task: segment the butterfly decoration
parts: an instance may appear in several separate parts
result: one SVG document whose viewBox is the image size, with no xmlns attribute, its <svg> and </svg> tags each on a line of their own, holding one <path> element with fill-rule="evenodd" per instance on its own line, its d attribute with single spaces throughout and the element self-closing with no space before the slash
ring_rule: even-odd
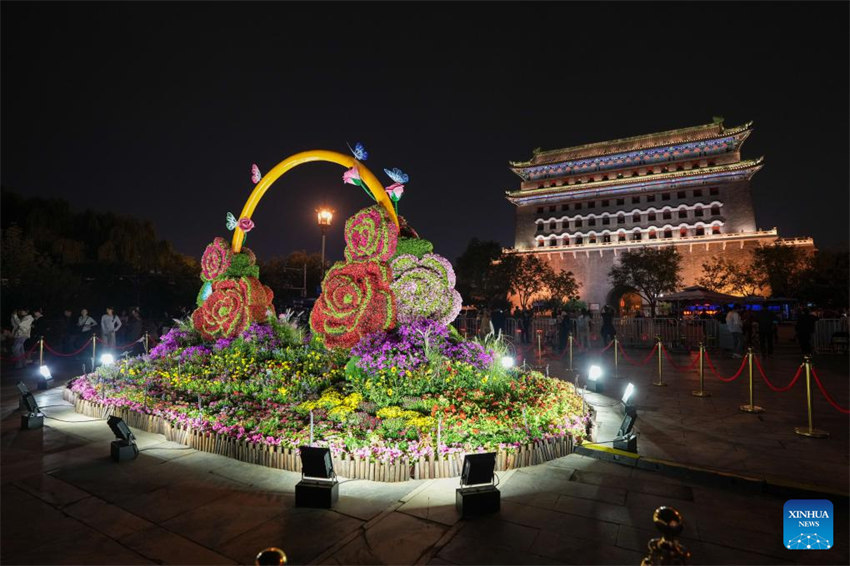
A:
<svg viewBox="0 0 850 566">
<path fill-rule="evenodd" d="M 238 223 L 237 219 L 236 219 L 232 213 L 227 212 L 226 217 L 226 226 L 229 231 L 233 230 L 237 227 Z"/>
<path fill-rule="evenodd" d="M 365 148 L 361 142 L 357 142 L 353 148 L 346 141 L 346 144 L 351 152 L 358 161 L 364 161 L 368 159 L 368 152 Z"/>
<path fill-rule="evenodd" d="M 261 172 L 256 164 L 252 164 L 251 171 L 251 179 L 254 184 L 256 184 L 261 180 L 262 176 Z"/>
<path fill-rule="evenodd" d="M 384 172 L 396 183 L 406 184 L 409 180 L 409 176 L 399 169 L 394 167 L 391 171 L 385 168 Z"/>
<path fill-rule="evenodd" d="M 205 282 L 204 286 L 202 287 L 201 298 L 201 299 L 205 301 L 212 293 L 212 286 L 210 282 Z"/>
</svg>

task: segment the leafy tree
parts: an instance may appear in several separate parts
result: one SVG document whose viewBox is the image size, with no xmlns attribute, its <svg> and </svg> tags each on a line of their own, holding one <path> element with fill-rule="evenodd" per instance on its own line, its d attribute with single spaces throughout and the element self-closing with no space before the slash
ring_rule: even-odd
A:
<svg viewBox="0 0 850 566">
<path fill-rule="evenodd" d="M 702 276 L 698 278 L 697 283 L 702 286 L 714 292 L 728 292 L 731 286 L 731 281 L 738 266 L 734 262 L 722 256 L 714 256 L 708 261 L 702 263 Z"/>
<path fill-rule="evenodd" d="M 811 259 L 809 267 L 802 275 L 800 298 L 826 308 L 833 309 L 847 308 L 850 294 L 850 255 L 846 249 L 837 249 L 835 250 L 818 250 Z"/>
<path fill-rule="evenodd" d="M 454 266 L 457 279 L 456 287 L 463 298 L 464 303 L 482 307 L 493 308 L 506 305 L 506 298 L 510 288 L 509 274 L 513 269 L 516 256 L 504 254 L 501 244 L 495 241 L 481 241 L 476 238 L 472 238 L 463 254 L 457 258 Z"/>
<path fill-rule="evenodd" d="M 516 294 L 523 310 L 527 310 L 533 297 L 540 294 L 545 289 L 547 281 L 555 274 L 549 264 L 532 254 L 517 255 L 517 260 L 512 262 L 510 276 L 510 291 Z"/>
<path fill-rule="evenodd" d="M 553 271 L 546 277 L 545 284 L 548 291 L 549 300 L 554 309 L 558 309 L 578 299 L 578 292 L 581 285 L 576 280 L 572 272 L 561 270 L 557 274 Z"/>
<path fill-rule="evenodd" d="M 660 294 L 674 291 L 681 283 L 681 278 L 679 274 L 681 257 L 673 247 L 656 248 L 652 247 L 647 247 L 626 252 L 621 255 L 619 264 L 612 267 L 609 273 L 609 278 L 614 286 L 621 286 L 633 288 L 650 306 L 651 316 L 655 317 L 657 300 Z"/>
<path fill-rule="evenodd" d="M 772 245 L 759 247 L 753 250 L 753 266 L 761 282 L 770 286 L 772 297 L 798 297 L 806 274 L 810 267 L 810 259 L 807 253 L 801 248 L 777 242 Z"/>
</svg>

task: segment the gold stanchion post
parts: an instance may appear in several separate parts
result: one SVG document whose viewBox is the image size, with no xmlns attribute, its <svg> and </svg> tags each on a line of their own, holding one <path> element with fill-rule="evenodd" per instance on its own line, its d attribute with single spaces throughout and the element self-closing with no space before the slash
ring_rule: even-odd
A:
<svg viewBox="0 0 850 566">
<path fill-rule="evenodd" d="M 618 340 L 615 334 L 613 341 L 614 355 L 614 377 L 619 379 L 618 366 Z"/>
<path fill-rule="evenodd" d="M 573 343 L 574 339 L 572 333 L 570 332 L 568 336 L 569 356 L 569 368 L 571 372 L 573 369 Z"/>
<path fill-rule="evenodd" d="M 699 344 L 699 360 L 698 364 L 699 382 L 699 391 L 692 391 L 692 395 L 698 397 L 711 397 L 710 393 L 704 390 L 704 359 L 705 349 L 704 345 L 701 341 Z"/>
<path fill-rule="evenodd" d="M 92 334 L 92 339 L 91 337 L 92 343 L 92 371 L 94 371 L 94 369 L 96 361 L 96 345 L 97 339 L 96 335 Z"/>
<path fill-rule="evenodd" d="M 684 520 L 680 512 L 671 507 L 662 506 L 656 509 L 653 515 L 653 523 L 663 536 L 648 541 L 648 554 L 641 560 L 641 566 L 688 564 L 692 556 L 690 552 L 677 540 L 684 528 Z"/>
<path fill-rule="evenodd" d="M 823 430 L 813 428 L 813 415 L 812 406 L 811 383 L 811 356 L 805 355 L 803 364 L 805 368 L 806 380 L 807 405 L 808 415 L 808 427 L 795 427 L 796 434 L 813 438 L 829 438 L 829 433 Z"/>
<path fill-rule="evenodd" d="M 43 366 L 44 365 L 43 358 L 44 342 L 44 338 L 42 335 L 39 339 L 39 367 Z"/>
<path fill-rule="evenodd" d="M 753 375 L 753 355 L 752 348 L 750 347 L 747 354 L 748 360 L 749 384 L 749 404 L 739 406 L 740 411 L 751 413 L 761 413 L 765 411 L 762 407 L 754 405 Z"/>
<path fill-rule="evenodd" d="M 542 360 L 542 330 L 538 329 L 536 332 L 538 340 L 538 358 Z"/>
<path fill-rule="evenodd" d="M 144 344 L 145 354 L 149 354 L 149 333 L 146 331 L 144 335 Z"/>
<path fill-rule="evenodd" d="M 662 349 L 663 346 L 661 336 L 656 336 L 657 341 L 658 357 L 658 382 L 652 382 L 652 385 L 657 386 L 666 386 L 667 384 L 662 382 L 662 372 L 663 374 L 662 365 L 662 358 L 663 354 Z"/>
</svg>

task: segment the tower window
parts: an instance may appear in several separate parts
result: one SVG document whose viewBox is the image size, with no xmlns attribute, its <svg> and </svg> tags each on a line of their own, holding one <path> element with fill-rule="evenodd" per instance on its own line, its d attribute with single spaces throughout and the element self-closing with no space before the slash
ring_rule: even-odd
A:
<svg viewBox="0 0 850 566">
<path fill-rule="evenodd" d="M 542 214 L 544 212 L 544 208 L 542 207 L 538 207 L 537 210 L 537 214 Z"/>
<path fill-rule="evenodd" d="M 693 192 L 693 196 L 696 197 L 702 197 L 703 194 L 701 189 L 695 189 Z"/>
<path fill-rule="evenodd" d="M 576 229 L 577 228 L 581 228 L 583 225 L 582 219 L 578 218 L 574 221 Z"/>
<path fill-rule="evenodd" d="M 577 235 L 575 238 L 575 244 L 578 245 L 584 244 L 583 243 L 583 238 L 581 235 Z"/>
<path fill-rule="evenodd" d="M 605 225 L 609 225 L 610 223 L 610 219 L 608 216 L 604 216 L 602 219 L 602 224 Z"/>
<path fill-rule="evenodd" d="M 662 200 L 665 201 L 669 201 L 671 197 L 671 194 L 669 193 L 662 193 Z"/>
<path fill-rule="evenodd" d="M 704 227 L 700 226 L 698 226 L 695 230 L 696 237 L 697 236 L 703 236 L 705 233 Z"/>
<path fill-rule="evenodd" d="M 610 243 L 611 241 L 610 234 L 606 234 L 603 234 L 602 239 L 603 243 Z"/>
<path fill-rule="evenodd" d="M 640 197 L 638 196 L 635 196 L 631 197 L 631 202 L 632 204 L 636 204 L 640 203 Z"/>
<path fill-rule="evenodd" d="M 561 206 L 561 211 L 567 211 L 569 210 L 569 206 L 568 204 L 564 204 L 562 205 Z"/>
<path fill-rule="evenodd" d="M 552 205 L 553 206 L 549 206 L 549 211 L 551 212 L 555 212 L 556 210 L 556 206 Z"/>
<path fill-rule="evenodd" d="M 711 215 L 714 216 L 719 216 L 720 214 L 720 207 L 716 205 L 715 205 L 711 207 Z"/>
<path fill-rule="evenodd" d="M 721 233 L 720 228 L 719 226 L 713 226 L 712 229 L 712 234 L 717 235 L 718 235 Z"/>
<path fill-rule="evenodd" d="M 537 223 L 537 232 L 543 232 L 544 230 L 544 225 L 541 223 Z"/>
<path fill-rule="evenodd" d="M 616 204 L 619 205 L 623 205 L 625 200 L 624 198 L 619 198 L 617 199 L 616 200 Z"/>
<path fill-rule="evenodd" d="M 653 212 L 651 212 L 647 214 L 647 220 L 650 221 L 655 221 L 656 219 L 656 214 Z"/>
<path fill-rule="evenodd" d="M 537 241 L 537 247 L 544 247 L 545 244 L 543 239 Z"/>
<path fill-rule="evenodd" d="M 555 239 L 550 239 L 549 241 L 549 245 L 550 247 L 554 247 L 557 246 L 557 240 Z"/>
<path fill-rule="evenodd" d="M 635 230 L 633 233 L 632 241 L 641 241 L 642 237 L 642 234 L 640 230 Z"/>
<path fill-rule="evenodd" d="M 680 199 L 685 199 L 686 197 L 686 192 L 684 191 L 678 191 L 677 194 L 677 198 Z"/>
<path fill-rule="evenodd" d="M 713 196 L 715 196 L 719 194 L 719 188 L 717 187 L 710 187 L 709 190 L 709 194 Z"/>
<path fill-rule="evenodd" d="M 596 224 L 596 219 L 593 217 L 592 217 L 588 219 L 587 225 L 590 226 L 595 226 Z"/>
<path fill-rule="evenodd" d="M 589 201 L 587 204 L 587 208 L 590 209 L 596 208 L 595 207 L 595 201 Z"/>
<path fill-rule="evenodd" d="M 606 207 L 610 205 L 610 201 L 608 200 L 603 200 L 601 204 L 602 207 Z"/>
<path fill-rule="evenodd" d="M 574 205 L 575 210 L 581 210 L 582 208 L 582 203 L 579 202 Z"/>
<path fill-rule="evenodd" d="M 684 206 L 678 210 L 678 218 L 681 219 L 686 219 L 687 217 L 687 210 Z"/>
<path fill-rule="evenodd" d="M 687 228 L 684 228 L 684 227 L 680 229 L 680 238 L 687 238 L 688 236 L 688 232 Z"/>
<path fill-rule="evenodd" d="M 647 195 L 646 200 L 648 202 L 655 202 L 655 195 Z"/>
<path fill-rule="evenodd" d="M 669 210 L 665 210 L 663 213 L 663 219 L 666 220 L 670 220 L 672 216 L 671 211 Z"/>
<path fill-rule="evenodd" d="M 695 217 L 703 217 L 703 210 L 701 207 L 697 206 L 694 210 L 694 213 Z"/>
<path fill-rule="evenodd" d="M 619 214 L 617 217 L 617 224 L 620 225 L 624 224 L 625 222 L 625 217 L 623 214 Z"/>
<path fill-rule="evenodd" d="M 664 238 L 667 239 L 672 238 L 672 230 L 668 228 L 664 230 Z"/>
<path fill-rule="evenodd" d="M 641 221 L 641 216 L 639 212 L 635 212 L 634 214 L 633 212 L 633 222 L 636 223 L 640 223 Z"/>
<path fill-rule="evenodd" d="M 649 233 L 649 238 L 650 240 L 657 239 L 657 235 L 655 230 L 650 230 Z"/>
<path fill-rule="evenodd" d="M 619 242 L 623 242 L 626 241 L 626 236 L 625 232 L 619 232 L 618 235 L 618 240 Z"/>
</svg>

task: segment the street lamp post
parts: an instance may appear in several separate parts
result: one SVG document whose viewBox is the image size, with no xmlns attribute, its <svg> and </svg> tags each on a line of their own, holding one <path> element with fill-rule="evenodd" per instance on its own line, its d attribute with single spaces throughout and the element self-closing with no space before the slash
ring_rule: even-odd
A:
<svg viewBox="0 0 850 566">
<path fill-rule="evenodd" d="M 326 233 L 331 223 L 333 216 L 333 211 L 326 208 L 317 209 L 317 216 L 318 224 L 321 230 L 322 237 L 321 254 L 321 279 L 323 282 L 325 271 L 325 249 Z"/>
</svg>

